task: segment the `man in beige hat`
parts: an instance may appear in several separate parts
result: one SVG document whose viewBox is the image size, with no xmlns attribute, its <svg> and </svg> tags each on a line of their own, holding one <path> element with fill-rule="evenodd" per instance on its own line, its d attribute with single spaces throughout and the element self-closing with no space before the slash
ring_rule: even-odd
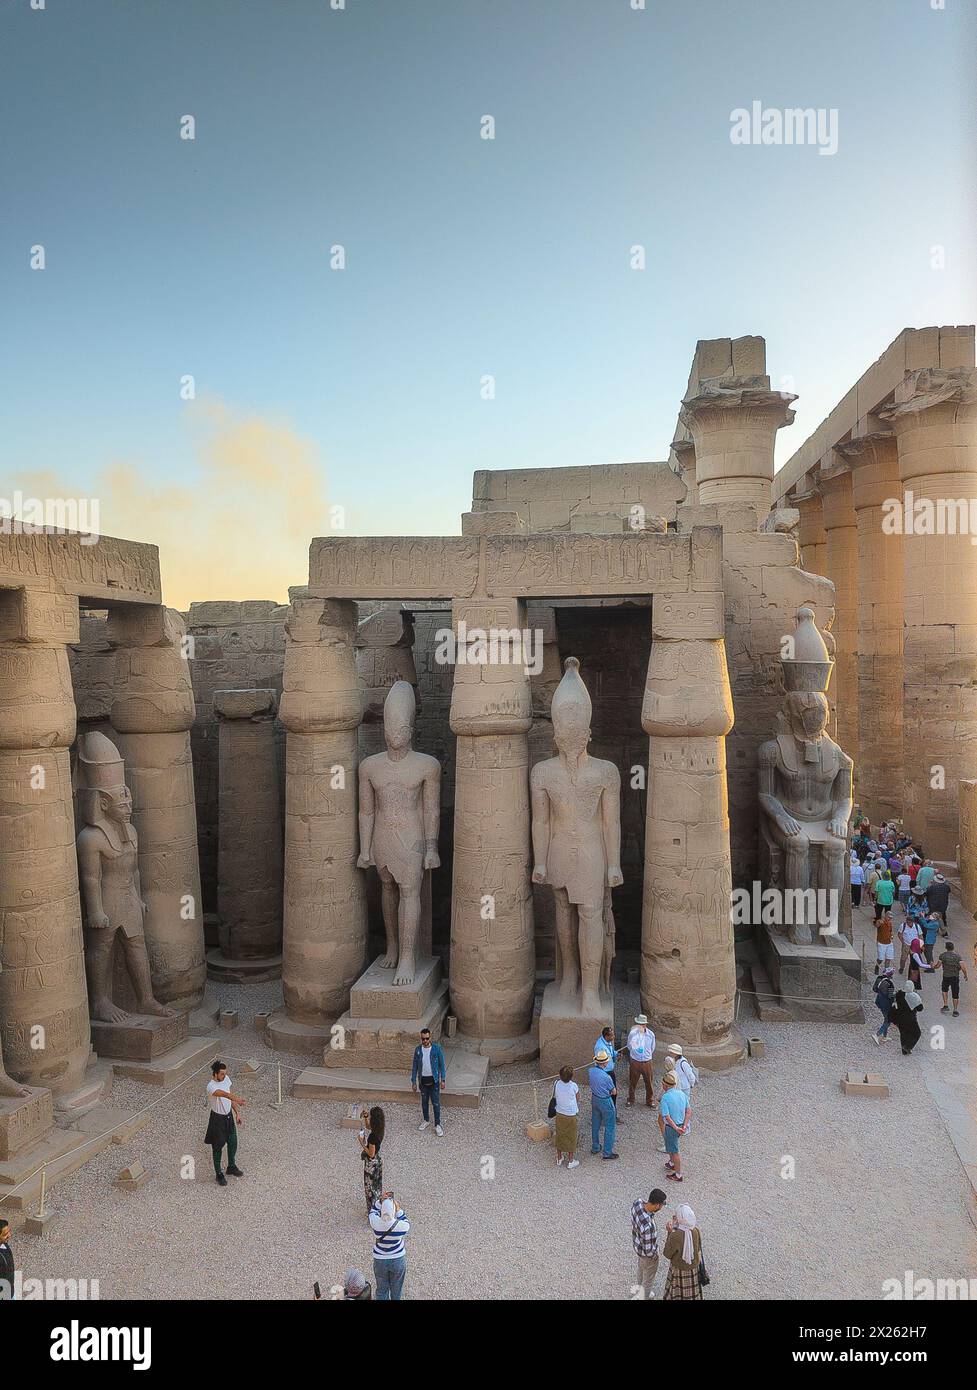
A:
<svg viewBox="0 0 977 1390">
<path fill-rule="evenodd" d="M 684 1056 L 682 1047 L 678 1044 L 670 1044 L 667 1049 L 667 1056 L 666 1065 L 675 1072 L 678 1085 L 685 1093 L 689 1097 L 693 1087 L 697 1084 L 698 1074 L 693 1065 Z"/>
<path fill-rule="evenodd" d="M 627 1046 L 629 1061 L 628 1094 L 627 1105 L 634 1105 L 636 1085 L 641 1077 L 644 1081 L 647 1107 L 654 1108 L 653 1091 L 653 1060 L 656 1042 L 654 1034 L 649 1025 L 648 1017 L 640 1013 L 634 1020 L 634 1025 L 628 1035 Z"/>
</svg>

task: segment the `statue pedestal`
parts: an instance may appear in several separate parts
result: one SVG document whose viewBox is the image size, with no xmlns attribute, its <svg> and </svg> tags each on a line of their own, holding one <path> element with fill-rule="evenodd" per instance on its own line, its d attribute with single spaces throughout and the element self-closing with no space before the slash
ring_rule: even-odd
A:
<svg viewBox="0 0 977 1390">
<path fill-rule="evenodd" d="M 540 1069 L 544 1078 L 556 1074 L 563 1065 L 569 1065 L 576 1069 L 589 1066 L 593 1058 L 596 1041 L 603 1029 L 614 1025 L 613 1002 L 611 996 L 603 996 L 600 1014 L 595 1017 L 581 1013 L 579 997 L 569 1003 L 560 997 L 558 981 L 552 981 L 544 990 L 539 1026 Z"/>
<path fill-rule="evenodd" d="M 54 1127 L 54 1110 L 52 1093 L 49 1089 L 32 1087 L 27 1098 L 0 1098 L 0 1160 L 11 1159 L 38 1142 Z"/>
<path fill-rule="evenodd" d="M 797 945 L 771 928 L 760 926 L 757 933 L 758 948 L 775 992 L 795 1019 L 817 1021 L 864 1022 L 864 1014 L 861 999 L 862 959 L 846 938 L 841 935 L 838 945 Z"/>
<path fill-rule="evenodd" d="M 378 960 L 373 962 L 351 989 L 349 1013 L 356 1017 L 419 1019 L 426 1013 L 435 995 L 442 986 L 442 968 L 440 959 L 429 956 L 418 960 L 412 986 L 394 985 L 395 969 L 381 967 Z"/>
<path fill-rule="evenodd" d="M 189 1014 L 183 1013 L 168 1017 L 133 1015 L 117 1025 L 93 1020 L 91 1024 L 93 1042 L 101 1061 L 108 1064 L 115 1075 L 163 1086 L 179 1084 L 215 1056 L 220 1051 L 218 1038 L 189 1035 Z"/>
<path fill-rule="evenodd" d="M 149 1061 L 185 1041 L 188 1037 L 189 1023 L 187 1014 L 178 1014 L 172 1017 L 133 1015 L 121 1023 L 113 1023 L 91 1020 L 92 1041 L 98 1055 L 103 1058 Z"/>
<path fill-rule="evenodd" d="M 443 1023 L 448 1011 L 448 984 L 443 978 L 440 958 L 429 957 L 418 962 L 412 986 L 393 985 L 395 969 L 381 967 L 375 961 L 351 989 L 349 1010 L 338 1019 L 324 1052 L 324 1067 L 395 1071 L 402 1068 L 409 1072 L 421 1029 L 430 1028 L 433 1041 L 441 1041 Z"/>
</svg>

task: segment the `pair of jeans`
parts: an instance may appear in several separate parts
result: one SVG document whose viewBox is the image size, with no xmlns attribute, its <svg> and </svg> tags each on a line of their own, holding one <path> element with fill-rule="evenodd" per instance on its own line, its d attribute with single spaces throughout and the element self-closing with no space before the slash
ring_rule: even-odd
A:
<svg viewBox="0 0 977 1390">
<path fill-rule="evenodd" d="M 891 1012 L 893 1000 L 891 996 L 876 994 L 876 1004 L 883 1016 L 883 1022 L 877 1031 L 879 1036 L 886 1037 L 891 1021 Z"/>
<path fill-rule="evenodd" d="M 613 1152 L 616 1129 L 616 1113 L 612 1097 L 600 1097 L 592 1095 L 592 1152 L 598 1152 L 600 1148 L 600 1134 L 602 1123 L 604 1131 L 604 1155 L 606 1156 Z"/>
<path fill-rule="evenodd" d="M 433 1104 L 435 1126 L 440 1124 L 440 1085 L 432 1078 L 421 1077 L 419 1082 L 423 1121 L 429 1122 L 429 1105 Z"/>
<path fill-rule="evenodd" d="M 406 1255 L 389 1259 L 373 1259 L 376 1292 L 375 1301 L 401 1301 L 406 1269 Z"/>
<path fill-rule="evenodd" d="M 232 1123 L 226 1143 L 229 1169 L 236 1166 L 237 1138 L 236 1124 Z M 219 1147 L 215 1144 L 212 1149 L 214 1167 L 216 1176 L 220 1176 L 222 1172 L 222 1163 L 223 1145 Z"/>
</svg>

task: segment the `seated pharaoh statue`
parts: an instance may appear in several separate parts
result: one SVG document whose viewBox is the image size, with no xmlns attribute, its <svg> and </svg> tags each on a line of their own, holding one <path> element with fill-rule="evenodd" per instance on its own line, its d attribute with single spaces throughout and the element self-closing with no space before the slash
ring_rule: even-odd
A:
<svg viewBox="0 0 977 1390">
<path fill-rule="evenodd" d="M 825 732 L 830 714 L 826 693 L 834 666 L 810 608 L 798 609 L 791 657 L 781 659 L 785 691 L 778 735 L 759 747 L 759 779 L 761 875 L 765 889 L 777 889 L 785 911 L 773 925 L 797 945 L 844 945 L 838 926 L 842 900 L 848 889 L 848 831 L 852 808 L 853 762 Z"/>
<path fill-rule="evenodd" d="M 137 833 L 131 822 L 132 800 L 125 780 L 123 759 L 115 746 L 101 731 L 81 735 L 78 745 L 78 806 L 82 827 L 77 837 L 79 872 L 86 921 L 85 948 L 91 1019 L 107 1023 L 124 1023 L 132 1014 L 113 1001 L 113 960 L 116 941 L 121 945 L 136 1001 L 135 1014 L 171 1017 L 173 1012 L 154 998 L 144 929 L 145 907 L 141 894 Z"/>
<path fill-rule="evenodd" d="M 441 866 L 436 846 L 440 820 L 440 766 L 435 758 L 412 749 L 416 705 L 413 687 L 402 679 L 391 686 L 384 703 L 383 722 L 386 751 L 365 758 L 359 766 L 359 820 L 360 852 L 357 862 L 359 868 L 376 867 L 381 881 L 382 909 L 386 938 L 386 952 L 376 965 L 395 970 L 393 985 L 412 986 L 421 957 L 430 953 L 430 940 L 421 941 L 422 887 L 425 872 Z"/>
</svg>

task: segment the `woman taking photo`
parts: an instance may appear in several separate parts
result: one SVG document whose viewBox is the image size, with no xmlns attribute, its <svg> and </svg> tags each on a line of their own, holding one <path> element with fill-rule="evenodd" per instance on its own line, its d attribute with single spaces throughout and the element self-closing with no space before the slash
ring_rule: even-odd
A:
<svg viewBox="0 0 977 1390">
<path fill-rule="evenodd" d="M 375 1106 L 368 1111 L 364 1110 L 361 1116 L 365 1126 L 368 1122 L 369 1129 L 363 1128 L 357 1133 L 361 1144 L 361 1157 L 364 1165 L 363 1176 L 367 1214 L 381 1198 L 383 1189 L 382 1180 L 382 1162 L 380 1151 L 384 1137 L 385 1123 L 384 1113 L 381 1107 Z"/>
</svg>

